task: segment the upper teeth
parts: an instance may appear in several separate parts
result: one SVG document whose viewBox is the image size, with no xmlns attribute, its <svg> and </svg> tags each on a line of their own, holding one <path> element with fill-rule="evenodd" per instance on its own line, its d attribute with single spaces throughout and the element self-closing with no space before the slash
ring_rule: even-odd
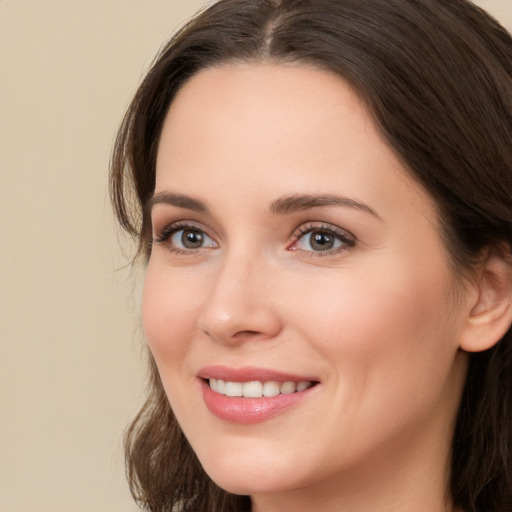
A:
<svg viewBox="0 0 512 512">
<path fill-rule="evenodd" d="M 275 381 L 269 381 L 233 382 L 210 378 L 209 381 L 210 388 L 217 393 L 232 397 L 249 397 L 253 398 L 266 397 L 272 397 L 281 394 L 289 394 L 305 390 L 311 386 L 313 382 L 307 381 L 294 382 L 292 381 L 279 382 Z"/>
</svg>

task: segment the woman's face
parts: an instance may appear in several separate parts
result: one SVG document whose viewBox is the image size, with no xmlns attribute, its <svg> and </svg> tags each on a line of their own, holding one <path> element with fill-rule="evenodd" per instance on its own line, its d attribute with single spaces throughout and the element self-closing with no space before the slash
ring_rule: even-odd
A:
<svg viewBox="0 0 512 512">
<path fill-rule="evenodd" d="M 326 72 L 299 65 L 239 64 L 204 70 L 192 78 L 177 95 L 166 118 L 158 152 L 155 196 L 151 202 L 154 245 L 146 272 L 143 307 L 144 328 L 166 392 L 179 423 L 208 474 L 223 488 L 236 493 L 266 495 L 305 488 L 340 489 L 349 484 L 354 489 L 368 478 L 406 480 L 423 474 L 434 481 L 445 470 L 455 415 L 466 371 L 466 357 L 458 350 L 469 303 L 454 274 L 440 238 L 435 206 L 379 135 L 362 101 L 341 79 Z"/>
</svg>

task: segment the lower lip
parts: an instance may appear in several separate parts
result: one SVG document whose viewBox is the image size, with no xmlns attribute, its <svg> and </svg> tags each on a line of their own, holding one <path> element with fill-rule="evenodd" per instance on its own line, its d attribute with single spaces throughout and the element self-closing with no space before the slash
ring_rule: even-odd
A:
<svg viewBox="0 0 512 512">
<path fill-rule="evenodd" d="M 206 381 L 201 381 L 203 397 L 205 403 L 210 412 L 220 419 L 235 423 L 252 424 L 264 421 L 298 404 L 307 397 L 316 386 L 311 387 L 306 390 L 289 394 L 281 394 L 274 397 L 251 398 L 245 397 L 229 397 L 225 395 L 214 392 Z"/>
</svg>

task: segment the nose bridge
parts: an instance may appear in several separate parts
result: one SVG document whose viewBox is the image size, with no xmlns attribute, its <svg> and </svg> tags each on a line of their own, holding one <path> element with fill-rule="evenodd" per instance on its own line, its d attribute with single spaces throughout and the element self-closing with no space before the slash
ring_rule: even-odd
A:
<svg viewBox="0 0 512 512">
<path fill-rule="evenodd" d="M 219 264 L 219 268 L 214 277 L 209 293 L 204 302 L 199 322 L 200 329 L 214 340 L 225 343 L 236 343 L 243 339 L 266 338 L 274 336 L 280 329 L 278 315 L 269 299 L 269 283 L 271 271 L 268 264 L 262 254 L 254 251 L 241 250 L 228 253 Z"/>
</svg>

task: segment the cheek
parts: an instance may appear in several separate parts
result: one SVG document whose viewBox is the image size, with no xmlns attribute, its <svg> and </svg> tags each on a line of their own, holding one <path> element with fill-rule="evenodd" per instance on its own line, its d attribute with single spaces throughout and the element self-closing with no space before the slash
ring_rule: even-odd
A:
<svg viewBox="0 0 512 512">
<path fill-rule="evenodd" d="M 145 274 L 142 308 L 142 320 L 147 341 L 159 367 L 162 360 L 171 360 L 168 356 L 172 356 L 172 360 L 185 350 L 191 334 L 196 326 L 199 307 L 198 301 L 199 291 L 193 285 L 194 281 L 179 279 L 167 272 L 160 271 L 150 263 Z"/>
<path fill-rule="evenodd" d="M 424 375 L 442 361 L 448 365 L 456 350 L 456 327 L 452 321 L 453 297 L 446 272 L 427 267 L 418 272 L 418 265 L 397 264 L 390 265 L 383 263 L 369 272 L 353 271 L 339 274 L 340 278 L 318 283 L 314 292 L 305 295 L 306 300 L 295 299 L 290 310 L 310 340 L 314 340 L 316 349 L 341 369 L 354 375 L 360 372 L 360 379 L 366 379 L 374 371 L 375 375 L 385 373 L 393 380 L 398 370 L 402 372 L 401 378 L 410 372 L 412 379 L 417 372 Z"/>
<path fill-rule="evenodd" d="M 412 432 L 433 417 L 438 417 L 438 412 L 455 409 L 459 382 L 454 363 L 457 354 L 450 302 L 451 293 L 443 275 L 438 274 L 435 279 L 429 272 L 420 275 L 404 266 L 400 270 L 381 272 L 375 274 L 352 272 L 335 284 L 326 282 L 297 307 L 293 307 L 295 322 L 302 326 L 302 333 L 323 360 L 328 361 L 330 366 L 329 378 L 326 384 L 335 398 L 331 401 L 333 422 L 342 425 L 354 446 L 359 446 L 360 435 L 367 440 L 369 448 L 391 432 Z M 334 436 L 331 446 L 343 449 Z"/>
<path fill-rule="evenodd" d="M 199 424 L 197 416 L 200 409 L 197 402 L 199 395 L 193 395 L 194 399 L 190 399 L 190 390 L 196 380 L 190 370 L 189 357 L 192 340 L 196 329 L 199 306 L 200 290 L 194 286 L 195 280 L 183 279 L 165 267 L 153 265 L 149 263 L 145 276 L 142 307 L 142 316 L 144 331 L 148 345 L 156 363 L 167 397 L 180 424 L 187 425 L 187 431 L 193 431 L 194 425 Z"/>
</svg>

